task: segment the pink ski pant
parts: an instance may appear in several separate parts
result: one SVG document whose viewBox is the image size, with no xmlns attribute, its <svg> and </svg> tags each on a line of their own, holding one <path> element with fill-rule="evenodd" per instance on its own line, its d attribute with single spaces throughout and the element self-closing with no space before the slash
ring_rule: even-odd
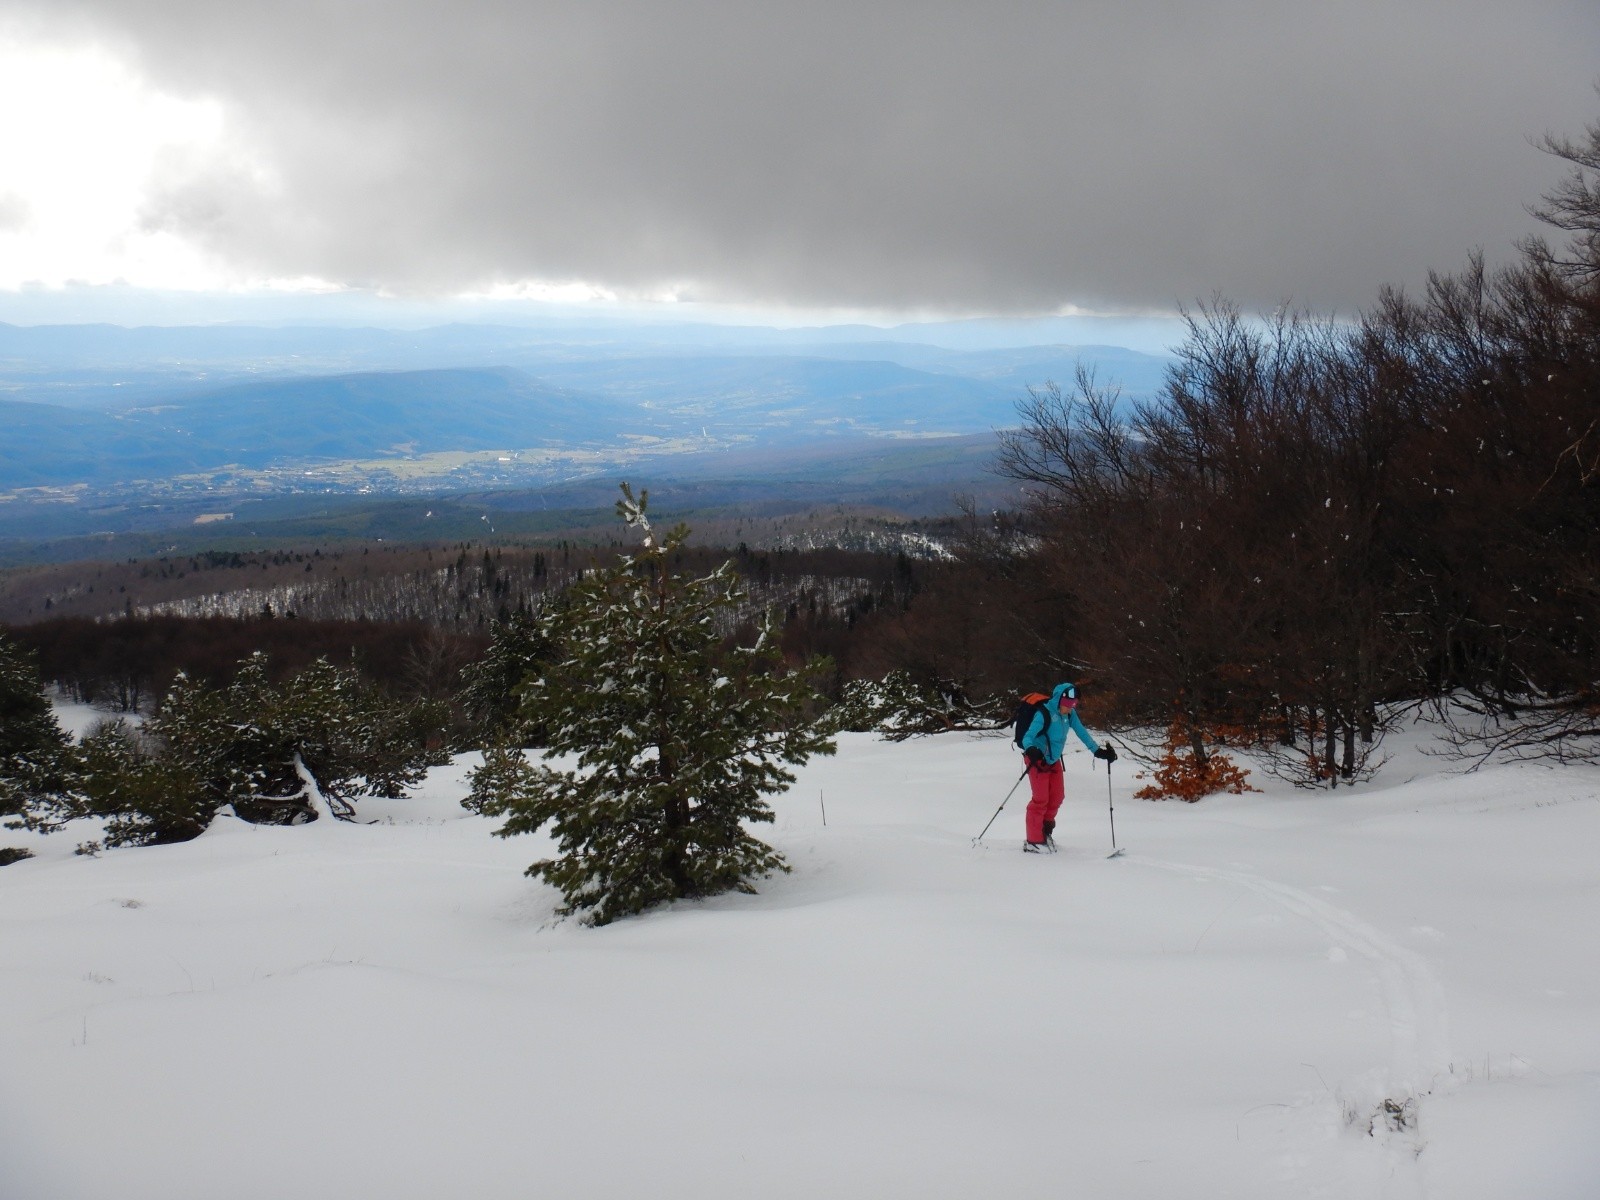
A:
<svg viewBox="0 0 1600 1200">
<path fill-rule="evenodd" d="M 1055 820 L 1064 798 L 1064 775 L 1063 764 L 1059 761 L 1039 767 L 1029 763 L 1027 771 L 1031 790 L 1031 798 L 1026 810 L 1026 837 L 1029 842 L 1040 842 L 1044 840 L 1043 823 Z"/>
</svg>

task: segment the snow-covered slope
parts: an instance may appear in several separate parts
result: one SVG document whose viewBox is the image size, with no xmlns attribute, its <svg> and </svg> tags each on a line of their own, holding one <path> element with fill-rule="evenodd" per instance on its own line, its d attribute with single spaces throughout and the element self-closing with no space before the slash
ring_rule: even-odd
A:
<svg viewBox="0 0 1600 1200">
<path fill-rule="evenodd" d="M 971 844 L 1019 769 L 1005 739 L 955 735 L 891 745 L 857 735 L 805 770 L 769 834 L 795 868 L 751 895 L 677 907 L 597 930 L 551 921 L 556 895 L 520 874 L 547 844 L 490 837 L 493 824 L 458 809 L 467 762 L 436 772 L 416 799 L 363 804 L 365 824 L 262 829 L 227 819 L 190 844 L 73 858 L 71 834 L 33 844 L 41 856 L 0 870 L 0 1195 L 9 1200 L 517 1197 L 1312 1197 L 1589 1198 L 1600 1194 L 1600 864 L 1600 771 L 1505 765 L 1465 775 L 1419 752 L 1426 730 L 1404 737 L 1377 783 L 1349 792 L 1306 794 L 1255 776 L 1266 792 L 1187 805 L 1135 802 L 1125 762 L 1113 774 L 1122 858 L 1108 861 L 1107 779 L 1083 753 L 1070 757 L 1058 856 L 1022 855 L 1020 793 L 979 848 Z"/>
</svg>

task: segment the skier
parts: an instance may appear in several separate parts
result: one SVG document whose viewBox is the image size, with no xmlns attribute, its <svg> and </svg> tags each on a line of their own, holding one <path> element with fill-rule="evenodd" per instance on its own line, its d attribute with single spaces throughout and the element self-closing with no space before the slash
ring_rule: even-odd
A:
<svg viewBox="0 0 1600 1200">
<path fill-rule="evenodd" d="M 1097 759 L 1112 763 L 1117 757 L 1114 747 L 1101 747 L 1089 733 L 1076 713 L 1077 699 L 1075 684 L 1065 681 L 1055 687 L 1047 703 L 1040 706 L 1021 741 L 1031 790 L 1031 798 L 1026 810 L 1026 852 L 1037 853 L 1055 850 L 1053 831 L 1064 796 L 1064 774 L 1062 760 L 1069 726 Z"/>
</svg>

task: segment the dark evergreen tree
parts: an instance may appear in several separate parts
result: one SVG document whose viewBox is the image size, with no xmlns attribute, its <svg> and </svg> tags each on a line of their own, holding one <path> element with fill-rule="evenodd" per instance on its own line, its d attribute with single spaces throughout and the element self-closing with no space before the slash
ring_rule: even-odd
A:
<svg viewBox="0 0 1600 1200">
<path fill-rule="evenodd" d="M 538 673 L 552 656 L 552 646 L 541 621 L 529 612 L 519 611 L 492 626 L 490 646 L 482 659 L 463 668 L 459 702 L 485 742 L 493 743 L 506 742 L 520 746 L 542 745 L 543 731 L 528 727 L 521 717 L 521 687 L 530 673 Z"/>
<path fill-rule="evenodd" d="M 969 704 L 958 685 L 949 680 L 920 681 L 903 669 L 889 672 L 881 681 L 857 680 L 848 681 L 829 715 L 835 728 L 861 732 L 878 732 L 887 740 L 896 741 L 963 728 L 991 728 L 996 724 L 994 714 Z"/>
<path fill-rule="evenodd" d="M 366 684 L 355 670 L 320 660 L 279 685 L 270 680 L 264 655 L 247 658 L 230 685 L 215 692 L 183 682 L 152 723 L 151 730 L 190 769 L 219 803 L 230 803 L 246 819 L 294 821 L 314 811 L 313 786 L 329 803 L 336 816 L 351 816 L 355 799 L 364 795 L 395 795 L 420 780 L 430 763 L 440 761 L 420 744 L 415 733 L 425 722 Z"/>
<path fill-rule="evenodd" d="M 572 769 L 529 764 L 514 750 L 491 751 L 474 777 L 469 806 L 507 818 L 499 837 L 552 827 L 561 856 L 532 864 L 527 874 L 547 880 L 564 894 L 564 914 L 582 912 L 597 926 L 670 900 L 754 890 L 751 880 L 788 869 L 779 854 L 747 832 L 748 824 L 773 821 L 765 796 L 794 781 L 786 766 L 834 751 L 825 726 L 812 718 L 821 701 L 814 684 L 821 665 L 787 672 L 772 637 L 764 632 L 753 647 L 733 645 L 723 632 L 734 625 L 743 598 L 730 563 L 699 579 L 673 573 L 671 562 L 689 532 L 680 525 L 658 543 L 646 519 L 646 492 L 636 499 L 625 484 L 618 515 L 645 536 L 641 551 L 582 579 L 542 626 L 555 651 L 547 668 L 524 682 L 522 718 L 545 727 L 551 753 L 574 756 Z"/>
<path fill-rule="evenodd" d="M 17 818 L 6 822 L 14 828 L 25 822 L 34 824 L 29 815 L 37 808 L 59 802 L 70 788 L 70 745 L 68 737 L 62 732 L 42 688 L 31 654 L 0 634 L 0 817 Z"/>
<path fill-rule="evenodd" d="M 218 806 L 188 765 L 178 755 L 163 754 L 161 745 L 145 733 L 119 721 L 104 724 L 84 738 L 80 746 L 78 790 L 70 806 L 61 815 L 101 816 L 106 818 L 102 840 L 88 847 L 157 844 L 190 840 L 206 830 Z"/>
<path fill-rule="evenodd" d="M 100 730 L 84 743 L 81 792 L 70 815 L 107 816 L 106 845 L 152 844 L 187 840 L 204 831 L 217 810 L 228 804 L 241 818 L 262 823 L 296 823 L 317 817 L 324 801 L 333 816 L 352 817 L 356 798 L 367 795 L 397 796 L 443 757 L 425 748 L 421 732 L 433 723 L 418 705 L 398 705 L 361 679 L 356 670 L 320 660 L 279 684 L 270 679 L 264 654 L 244 659 L 231 683 L 217 689 L 181 674 L 144 730 L 136 734 L 120 726 Z"/>
</svg>

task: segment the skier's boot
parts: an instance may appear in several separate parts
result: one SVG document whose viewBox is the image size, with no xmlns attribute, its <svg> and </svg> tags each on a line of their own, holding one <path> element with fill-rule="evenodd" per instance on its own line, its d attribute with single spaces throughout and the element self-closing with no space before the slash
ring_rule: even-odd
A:
<svg viewBox="0 0 1600 1200">
<path fill-rule="evenodd" d="M 1043 823 L 1044 843 L 1052 853 L 1056 851 L 1056 844 L 1053 836 L 1053 832 L 1056 822 L 1052 820 L 1045 820 Z"/>
<path fill-rule="evenodd" d="M 1037 854 L 1042 853 L 1047 853 L 1049 848 L 1046 842 L 1040 842 L 1026 841 L 1024 847 L 1024 852 Z"/>
</svg>

